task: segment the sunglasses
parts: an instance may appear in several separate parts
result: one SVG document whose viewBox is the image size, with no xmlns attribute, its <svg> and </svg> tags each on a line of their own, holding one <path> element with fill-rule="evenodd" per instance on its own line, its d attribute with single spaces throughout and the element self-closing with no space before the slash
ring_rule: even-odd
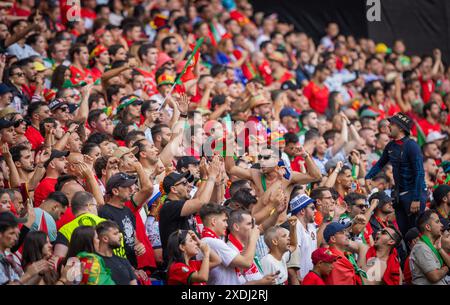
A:
<svg viewBox="0 0 450 305">
<path fill-rule="evenodd" d="M 19 125 L 23 123 L 26 123 L 24 119 L 20 119 L 15 121 L 14 121 L 16 125 Z"/>
<path fill-rule="evenodd" d="M 361 209 L 363 209 L 367 208 L 367 205 L 363 204 L 359 205 L 354 205 L 357 207 Z"/>
<path fill-rule="evenodd" d="M 385 229 L 383 229 L 379 232 L 384 235 L 388 235 L 391 239 L 395 241 L 395 238 Z"/>
<path fill-rule="evenodd" d="M 258 155 L 258 160 L 270 160 L 271 156 L 272 155 Z"/>
<path fill-rule="evenodd" d="M 174 186 L 182 185 L 186 186 L 188 183 L 187 179 L 186 181 L 185 179 L 184 181 L 174 184 Z"/>
<path fill-rule="evenodd" d="M 60 107 L 62 108 L 58 108 L 63 112 L 69 112 L 69 110 L 70 112 L 69 107 Z"/>
<path fill-rule="evenodd" d="M 12 74 L 12 76 L 22 77 L 26 75 L 22 72 L 18 73 Z"/>
</svg>

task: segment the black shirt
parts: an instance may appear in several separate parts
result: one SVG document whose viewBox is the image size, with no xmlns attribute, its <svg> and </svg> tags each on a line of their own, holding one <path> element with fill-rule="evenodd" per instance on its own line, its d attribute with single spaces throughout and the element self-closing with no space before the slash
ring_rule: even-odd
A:
<svg viewBox="0 0 450 305">
<path fill-rule="evenodd" d="M 102 257 L 105 263 L 106 267 L 110 269 L 112 278 L 117 285 L 129 285 L 131 281 L 136 279 L 136 278 L 131 265 L 128 260 L 114 255 L 109 257 L 98 255 Z"/>
<path fill-rule="evenodd" d="M 185 217 L 181 216 L 181 211 L 186 201 L 184 200 L 171 201 L 167 199 L 163 205 L 160 211 L 159 227 L 160 233 L 161 242 L 163 251 L 164 260 L 167 261 L 167 256 L 166 250 L 168 239 L 171 233 L 179 229 L 184 230 L 195 230 L 194 220 L 192 215 Z"/>
<path fill-rule="evenodd" d="M 118 208 L 108 204 L 106 204 L 98 210 L 98 216 L 107 219 L 111 220 L 117 223 L 123 236 L 124 247 L 120 247 L 119 252 L 115 251 L 115 255 L 116 254 L 124 251 L 129 262 L 135 267 L 137 267 L 137 261 L 134 249 L 136 238 L 135 234 L 136 226 L 136 220 L 134 215 L 128 207 Z"/>
</svg>

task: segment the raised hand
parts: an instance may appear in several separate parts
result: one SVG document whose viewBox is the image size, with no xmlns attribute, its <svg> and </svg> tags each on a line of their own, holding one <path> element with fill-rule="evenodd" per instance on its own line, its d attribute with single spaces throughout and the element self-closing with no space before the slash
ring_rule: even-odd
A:
<svg viewBox="0 0 450 305">
<path fill-rule="evenodd" d="M 36 155 L 35 162 L 36 165 L 42 165 L 50 159 L 51 152 L 51 148 L 47 148 L 41 151 Z"/>
<path fill-rule="evenodd" d="M 13 157 L 12 156 L 10 152 L 9 147 L 7 143 L 4 143 L 2 146 L 2 155 L 3 155 L 5 159 L 9 159 Z"/>
</svg>

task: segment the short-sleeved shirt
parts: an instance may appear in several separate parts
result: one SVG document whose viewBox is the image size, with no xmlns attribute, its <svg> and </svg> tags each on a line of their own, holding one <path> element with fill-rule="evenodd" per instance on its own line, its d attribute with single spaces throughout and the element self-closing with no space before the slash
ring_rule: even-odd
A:
<svg viewBox="0 0 450 305">
<path fill-rule="evenodd" d="M 261 261 L 262 267 L 264 274 L 264 275 L 268 275 L 276 273 L 280 271 L 277 278 L 276 279 L 276 284 L 279 285 L 287 285 L 288 283 L 288 277 L 287 262 L 289 258 L 289 250 L 288 252 L 284 253 L 281 260 L 278 260 L 274 258 L 271 254 L 266 255 Z"/>
<path fill-rule="evenodd" d="M 41 181 L 37 186 L 34 193 L 34 203 L 35 207 L 39 207 L 42 202 L 47 198 L 49 194 L 55 191 L 55 186 L 57 182 L 57 179 L 53 178 L 49 178 L 47 177 L 42 180 Z"/>
<path fill-rule="evenodd" d="M 439 260 L 429 247 L 422 241 L 418 241 L 411 251 L 410 258 L 410 265 L 412 276 L 412 283 L 415 285 L 447 285 L 445 278 L 435 283 L 430 282 L 426 277 L 426 273 L 442 268 Z"/>
<path fill-rule="evenodd" d="M 136 226 L 136 221 L 135 217 L 133 213 L 128 207 L 118 208 L 113 206 L 109 204 L 105 204 L 104 206 L 99 209 L 98 214 L 100 217 L 111 220 L 115 222 L 119 225 L 120 230 L 123 235 L 124 249 L 126 256 L 132 265 L 135 266 L 137 265 L 137 261 L 134 249 L 136 238 L 135 234 Z"/>
<path fill-rule="evenodd" d="M 314 272 L 312 271 L 310 271 L 304 278 L 302 282 L 302 285 L 311 285 L 309 286 L 317 285 L 321 286 L 322 285 L 326 285 L 323 279 Z"/>
<path fill-rule="evenodd" d="M 306 230 L 301 222 L 297 220 L 297 224 L 296 229 L 297 234 L 298 246 L 300 250 L 300 277 L 304 278 L 309 271 L 312 270 L 313 266 L 311 255 L 313 251 L 317 249 L 317 230 L 315 224 L 308 224 L 308 230 Z"/>
<path fill-rule="evenodd" d="M 11 282 L 19 281 L 21 276 L 23 275 L 23 270 L 22 270 L 20 261 L 14 255 L 9 252 L 0 253 L 0 285 L 8 284 L 6 283 Z"/>
<path fill-rule="evenodd" d="M 229 246 L 223 240 L 209 237 L 206 237 L 201 240 L 209 245 L 210 249 L 214 250 L 218 255 L 221 259 L 221 264 L 214 268 L 210 270 L 208 285 L 240 285 L 240 282 L 234 267 L 230 266 L 231 263 L 239 253 L 236 249 Z"/>
<path fill-rule="evenodd" d="M 206 282 L 197 282 L 191 283 L 191 277 L 193 273 L 199 271 L 201 267 L 202 261 L 195 260 L 191 260 L 187 266 L 185 263 L 179 262 L 174 263 L 169 267 L 168 274 L 168 285 L 206 285 Z"/>
<path fill-rule="evenodd" d="M 25 136 L 31 144 L 32 148 L 32 150 L 36 150 L 43 144 L 45 139 L 35 127 L 30 125 L 27 129 L 24 135 L 26 135 Z"/>
<path fill-rule="evenodd" d="M 136 277 L 131 266 L 130 262 L 126 259 L 114 255 L 109 257 L 98 255 L 102 257 L 105 263 L 106 267 L 110 269 L 112 278 L 116 285 L 129 285 L 131 281 L 136 279 Z"/>
<path fill-rule="evenodd" d="M 160 233 L 161 243 L 163 250 L 164 258 L 167 262 L 166 252 L 167 242 L 170 234 L 178 230 L 195 230 L 195 226 L 192 214 L 186 217 L 181 215 L 181 212 L 186 200 L 180 200 L 174 201 L 166 200 L 163 205 L 160 211 L 159 227 Z"/>
</svg>

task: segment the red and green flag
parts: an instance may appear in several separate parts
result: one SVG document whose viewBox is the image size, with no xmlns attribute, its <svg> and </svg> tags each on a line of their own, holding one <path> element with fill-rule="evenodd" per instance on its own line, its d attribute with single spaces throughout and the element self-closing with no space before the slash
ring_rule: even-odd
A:
<svg viewBox="0 0 450 305">
<path fill-rule="evenodd" d="M 425 134 L 422 129 L 420 125 L 416 122 L 418 121 L 414 121 L 415 125 L 416 125 L 417 133 L 417 142 L 420 147 L 422 147 L 426 142 L 426 138 Z"/>
</svg>

